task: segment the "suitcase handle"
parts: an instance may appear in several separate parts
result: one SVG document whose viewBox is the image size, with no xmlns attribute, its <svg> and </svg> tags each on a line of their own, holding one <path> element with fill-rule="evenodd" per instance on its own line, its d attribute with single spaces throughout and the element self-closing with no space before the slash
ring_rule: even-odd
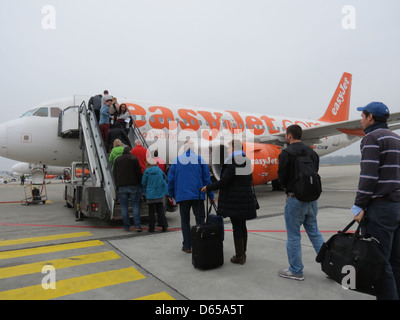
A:
<svg viewBox="0 0 400 320">
<path fill-rule="evenodd" d="M 204 211 L 206 211 L 206 217 L 205 222 L 208 223 L 209 214 L 210 214 L 213 207 L 215 211 L 217 211 L 216 212 L 218 216 L 218 210 L 214 201 L 213 199 L 209 208 L 208 206 L 209 198 L 207 191 L 206 194 L 206 205 L 208 209 Z M 199 188 L 199 212 L 201 209 L 201 203 L 200 205 L 201 197 L 201 189 L 203 188 Z"/>
</svg>

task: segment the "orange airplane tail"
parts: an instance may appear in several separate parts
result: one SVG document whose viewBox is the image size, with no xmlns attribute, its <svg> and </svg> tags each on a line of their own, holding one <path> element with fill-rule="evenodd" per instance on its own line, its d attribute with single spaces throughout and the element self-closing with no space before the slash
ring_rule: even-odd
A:
<svg viewBox="0 0 400 320">
<path fill-rule="evenodd" d="M 319 120 L 319 121 L 332 123 L 337 122 L 344 121 L 348 120 L 349 116 L 350 101 L 352 78 L 352 74 L 348 73 L 344 73 L 333 96 L 331 101 L 325 113 Z"/>
</svg>

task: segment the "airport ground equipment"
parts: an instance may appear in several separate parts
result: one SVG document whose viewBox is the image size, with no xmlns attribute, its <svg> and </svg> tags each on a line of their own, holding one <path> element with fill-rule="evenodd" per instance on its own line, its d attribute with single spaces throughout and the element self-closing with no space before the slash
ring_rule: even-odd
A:
<svg viewBox="0 0 400 320">
<path fill-rule="evenodd" d="M 82 161 L 73 163 L 71 167 L 71 177 L 70 181 L 66 183 L 64 198 L 68 207 L 74 208 L 77 218 L 80 219 L 83 215 L 89 217 L 96 217 L 105 220 L 117 220 L 121 219 L 121 209 L 117 197 L 117 190 L 106 150 L 94 112 L 86 107 L 86 102 L 80 102 L 78 95 L 75 100 L 76 105 L 65 109 L 59 116 L 59 136 L 68 139 L 80 139 L 80 147 L 82 151 Z M 132 118 L 134 124 L 129 135 L 131 143 L 136 139 L 140 139 L 143 144 L 144 138 Z"/>
<path fill-rule="evenodd" d="M 34 185 L 33 184 L 25 185 L 24 186 L 25 199 L 21 199 L 21 205 L 29 206 L 31 204 L 45 204 L 47 200 L 47 192 L 46 185 L 45 183 L 40 186 Z"/>
</svg>

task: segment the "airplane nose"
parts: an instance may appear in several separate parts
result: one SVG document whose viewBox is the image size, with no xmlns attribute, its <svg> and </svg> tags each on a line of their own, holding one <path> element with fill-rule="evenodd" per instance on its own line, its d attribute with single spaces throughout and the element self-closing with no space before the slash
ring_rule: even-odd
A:
<svg viewBox="0 0 400 320">
<path fill-rule="evenodd" d="M 0 125 L 0 156 L 5 157 L 7 157 L 8 152 L 7 147 L 7 127 L 4 125 Z"/>
</svg>

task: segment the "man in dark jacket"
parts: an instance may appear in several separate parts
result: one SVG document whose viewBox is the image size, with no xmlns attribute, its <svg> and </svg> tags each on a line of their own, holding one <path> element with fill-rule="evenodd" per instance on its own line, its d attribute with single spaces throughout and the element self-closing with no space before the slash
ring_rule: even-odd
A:
<svg viewBox="0 0 400 320">
<path fill-rule="evenodd" d="M 106 148 L 107 152 L 111 152 L 112 148 L 113 148 L 113 144 L 116 139 L 118 139 L 126 146 L 132 147 L 132 146 L 128 137 L 125 131 L 121 126 L 120 122 L 115 122 L 112 126 L 109 132 L 106 143 Z"/>
<path fill-rule="evenodd" d="M 309 202 L 300 201 L 294 196 L 293 189 L 295 181 L 295 162 L 296 158 L 293 154 L 301 154 L 303 150 L 311 154 L 311 159 L 314 164 L 314 168 L 317 172 L 319 168 L 319 156 L 309 147 L 301 142 L 302 134 L 302 128 L 297 125 L 291 125 L 286 130 L 286 140 L 288 147 L 279 154 L 279 161 L 278 178 L 281 185 L 285 188 L 287 196 L 284 216 L 287 232 L 287 240 L 286 247 L 290 268 L 279 270 L 278 275 L 282 277 L 297 280 L 304 280 L 303 270 L 300 227 L 303 225 L 311 242 L 316 252 L 319 252 L 324 240 L 318 228 L 317 222 L 318 204 L 317 200 Z"/>
<path fill-rule="evenodd" d="M 128 209 L 129 199 L 131 199 L 133 212 L 134 224 L 137 231 L 141 233 L 140 210 L 141 186 L 142 173 L 138 159 L 130 153 L 130 147 L 125 147 L 123 154 L 117 158 L 114 163 L 114 176 L 120 202 L 123 220 L 124 230 L 129 232 L 130 228 L 130 222 Z"/>
<path fill-rule="evenodd" d="M 251 163 L 242 150 L 242 143 L 238 140 L 234 140 L 228 143 L 228 157 L 225 161 L 222 167 L 220 180 L 212 184 L 206 186 L 202 188 L 203 192 L 216 190 L 220 190 L 218 202 L 218 214 L 224 217 L 230 217 L 233 228 L 233 232 L 235 251 L 236 255 L 231 258 L 231 263 L 244 264 L 246 260 L 247 241 L 248 237 L 247 233 L 246 220 L 254 219 L 256 216 L 256 199 L 252 187 L 252 172 Z"/>
<path fill-rule="evenodd" d="M 362 111 L 362 117 L 361 124 L 366 135 L 361 141 L 360 147 L 362 156 L 360 165 L 361 171 L 355 203 L 352 209 L 356 221 L 361 222 L 365 213 L 366 231 L 380 242 L 380 249 L 386 261 L 386 274 L 382 289 L 377 295 L 377 299 L 393 299 L 398 300 L 400 296 L 400 159 L 400 137 L 389 130 L 386 122 L 390 115 L 388 107 L 380 102 L 372 102 L 364 107 L 357 108 L 358 111 Z"/>
<path fill-rule="evenodd" d="M 88 107 L 93 110 L 96 118 L 97 122 L 99 122 L 100 116 L 100 110 L 102 106 L 102 97 L 104 97 L 100 94 L 91 97 L 88 103 Z"/>
</svg>

